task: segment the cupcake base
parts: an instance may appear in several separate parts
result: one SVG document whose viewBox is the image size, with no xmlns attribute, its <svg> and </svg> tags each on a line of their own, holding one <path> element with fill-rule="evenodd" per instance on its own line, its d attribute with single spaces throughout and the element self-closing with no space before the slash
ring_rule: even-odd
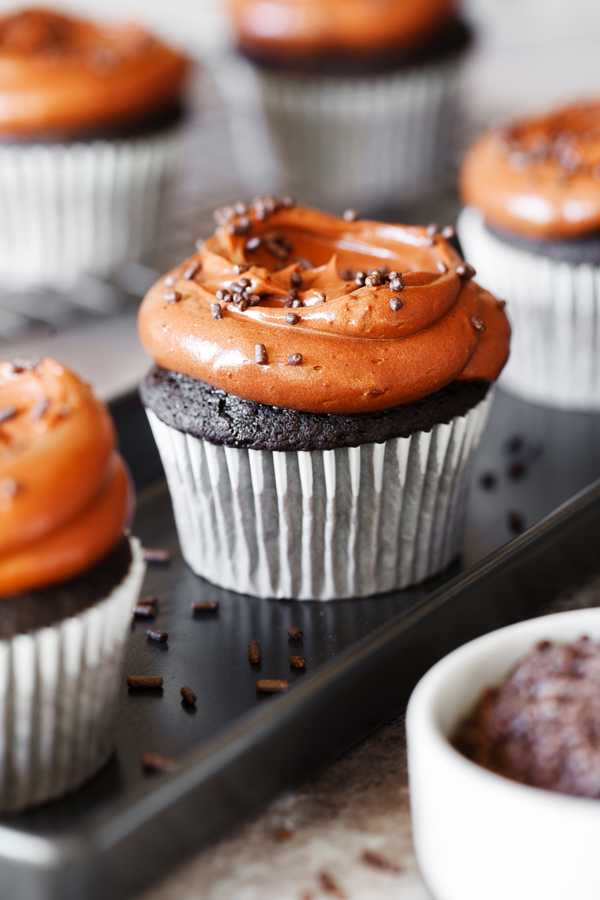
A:
<svg viewBox="0 0 600 900">
<path fill-rule="evenodd" d="M 0 731 L 0 814 L 15 813 L 59 797 L 76 789 L 106 763 L 112 751 L 113 730 L 123 649 L 133 607 L 138 596 L 145 570 L 141 546 L 137 539 L 130 538 L 131 560 L 125 575 L 103 599 L 89 603 L 91 594 L 81 598 L 84 608 L 51 624 L 0 638 L 0 717 L 4 725 Z M 52 589 L 55 614 L 59 614 L 57 604 L 62 605 L 63 614 L 74 601 L 69 597 L 70 587 Z M 12 623 L 16 630 L 26 627 L 25 620 Z"/>
<path fill-rule="evenodd" d="M 327 600 L 389 592 L 421 581 L 446 568 L 458 553 L 465 505 L 468 468 L 487 417 L 492 393 L 463 415 L 410 436 L 332 450 L 272 451 L 218 446 L 163 423 L 150 409 L 146 409 L 167 475 L 183 557 L 195 573 L 222 587 L 255 596 L 315 600 Z"/>
<path fill-rule="evenodd" d="M 557 258 L 554 245 L 549 255 L 533 252 L 520 243 L 505 240 L 488 229 L 480 212 L 468 207 L 461 212 L 457 225 L 457 231 L 465 257 L 477 269 L 477 281 L 494 294 L 508 301 L 507 311 L 513 327 L 510 358 L 501 376 L 501 386 L 528 401 L 557 408 L 592 411 L 600 409 L 600 265 Z M 578 246 L 579 254 L 585 249 Z"/>
</svg>

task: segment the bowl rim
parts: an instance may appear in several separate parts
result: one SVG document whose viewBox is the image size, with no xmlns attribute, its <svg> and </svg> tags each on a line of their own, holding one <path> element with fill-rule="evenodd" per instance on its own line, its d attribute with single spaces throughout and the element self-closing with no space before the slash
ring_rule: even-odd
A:
<svg viewBox="0 0 600 900">
<path fill-rule="evenodd" d="M 531 634 L 531 650 L 537 641 L 544 640 L 544 625 L 556 626 L 563 623 L 567 627 L 580 621 L 585 622 L 593 619 L 597 622 L 598 634 L 596 640 L 600 641 L 600 606 L 543 615 L 502 627 L 472 640 L 452 651 L 436 663 L 419 681 L 411 694 L 406 713 L 406 730 L 409 753 L 409 775 L 410 771 L 410 749 L 417 733 L 419 743 L 427 739 L 438 754 L 444 754 L 449 762 L 466 776 L 492 788 L 501 788 L 519 798 L 547 806 L 559 805 L 564 809 L 591 811 L 595 808 L 600 816 L 600 798 L 574 796 L 518 782 L 490 770 L 471 760 L 455 748 L 437 720 L 433 707 L 440 689 L 448 677 L 471 661 L 481 657 L 488 649 L 498 645 L 509 645 L 513 636 Z M 560 637 L 556 634 L 548 636 L 549 640 L 560 641 Z M 485 689 L 486 685 L 482 683 L 478 695 Z M 586 626 L 582 626 L 581 636 L 585 634 Z M 576 640 L 565 635 L 565 641 Z"/>
</svg>

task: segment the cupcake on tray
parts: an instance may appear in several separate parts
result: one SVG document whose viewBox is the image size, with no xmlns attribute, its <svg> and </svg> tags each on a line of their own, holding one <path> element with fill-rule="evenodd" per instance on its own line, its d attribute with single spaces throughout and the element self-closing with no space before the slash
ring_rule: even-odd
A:
<svg viewBox="0 0 600 900">
<path fill-rule="evenodd" d="M 142 303 L 138 322 L 143 345 L 157 363 L 140 389 L 169 481 L 183 557 L 195 572 L 224 587 L 259 596 L 321 600 L 391 591 L 422 580 L 445 568 L 458 553 L 469 465 L 486 419 L 493 384 L 508 357 L 510 330 L 503 306 L 471 280 L 472 272 L 437 230 L 336 217 L 268 197 L 217 212 L 221 224 L 195 255 L 155 284 Z"/>
<path fill-rule="evenodd" d="M 250 63 L 250 71 L 236 79 L 225 71 L 220 78 L 233 119 L 235 149 L 246 180 L 252 182 L 253 163 L 259 178 L 262 160 L 252 145 L 252 135 L 258 130 L 248 122 L 248 92 L 242 81 L 255 77 L 262 111 L 280 169 L 280 189 L 301 193 L 308 201 L 327 205 L 340 211 L 353 202 L 371 208 L 407 202 L 431 190 L 446 172 L 450 155 L 450 136 L 456 115 L 459 63 L 470 40 L 469 31 L 457 15 L 455 0 L 277 0 L 229 0 L 230 21 L 239 53 Z M 236 119 L 244 123 L 243 132 L 236 128 Z"/>
<path fill-rule="evenodd" d="M 468 154 L 461 174 L 461 190 L 466 207 L 459 217 L 458 232 L 465 255 L 475 265 L 482 285 L 509 301 L 509 312 L 515 330 L 511 357 L 501 384 L 525 399 L 552 406 L 585 410 L 600 410 L 600 355 L 598 351 L 598 323 L 600 315 L 600 100 L 564 108 L 541 117 L 524 120 L 482 135 Z"/>
<path fill-rule="evenodd" d="M 140 543 L 124 534 L 131 508 L 131 489 L 124 463 L 116 451 L 113 425 L 107 410 L 85 383 L 53 359 L 18 359 L 0 364 L 0 706 L 3 710 L 0 745 L 0 813 L 15 812 L 55 798 L 78 787 L 106 762 L 112 750 L 113 728 L 122 651 L 145 570 Z"/>
<path fill-rule="evenodd" d="M 70 288 L 82 272 L 104 277 L 126 260 L 140 258 L 154 247 L 163 194 L 173 172 L 178 154 L 178 125 L 182 116 L 187 59 L 134 24 L 106 26 L 36 7 L 0 18 L 0 284 L 9 289 L 44 286 Z"/>
</svg>

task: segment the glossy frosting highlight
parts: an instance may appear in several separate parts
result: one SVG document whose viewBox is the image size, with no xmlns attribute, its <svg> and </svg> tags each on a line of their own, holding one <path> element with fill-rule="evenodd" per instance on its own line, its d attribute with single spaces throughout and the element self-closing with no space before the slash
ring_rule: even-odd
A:
<svg viewBox="0 0 600 900">
<path fill-rule="evenodd" d="M 106 407 L 94 395 L 90 387 L 62 365 L 50 358 L 20 366 L 19 361 L 0 363 L 0 596 L 48 586 L 75 576 L 101 559 L 116 543 L 126 523 L 130 508 L 130 487 L 123 461 L 116 451 L 114 428 Z"/>
<path fill-rule="evenodd" d="M 501 130 L 488 132 L 477 141 L 466 157 L 461 176 L 461 190 L 464 202 L 479 209 L 489 225 L 529 238 L 565 240 L 588 234 L 600 229 L 600 100 L 562 108 L 545 116 L 517 122 Z"/>
<path fill-rule="evenodd" d="M 454 14 L 457 3 L 452 0 L 336 0 L 229 0 L 229 9 L 240 45 L 243 49 L 265 55 L 288 53 L 298 56 L 317 56 L 329 53 L 365 55 L 418 43 L 441 27 Z"/>
<path fill-rule="evenodd" d="M 153 116 L 180 104 L 189 60 L 134 24 L 105 26 L 40 8 L 33 8 L 0 18 L 0 131 L 11 136 L 22 137 L 47 133 L 75 133 Z"/>
<path fill-rule="evenodd" d="M 318 413 L 355 413 L 386 409 L 423 398 L 457 379 L 495 380 L 508 358 L 510 330 L 503 305 L 469 279 L 459 256 L 441 235 L 430 229 L 359 220 L 353 221 L 267 199 L 259 199 L 253 207 L 220 210 L 221 225 L 196 255 L 157 282 L 144 299 L 138 316 L 142 345 L 160 366 L 208 383 L 243 398 L 274 406 Z M 367 273 L 380 267 L 403 274 L 404 288 L 379 276 L 356 282 L 356 271 Z M 285 307 L 289 291 L 300 280 L 295 308 Z M 242 279 L 248 300 L 232 288 Z"/>
</svg>

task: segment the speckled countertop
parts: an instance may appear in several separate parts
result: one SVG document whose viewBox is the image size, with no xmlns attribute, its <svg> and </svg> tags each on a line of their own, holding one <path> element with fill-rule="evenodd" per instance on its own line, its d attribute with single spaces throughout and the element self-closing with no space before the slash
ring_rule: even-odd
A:
<svg viewBox="0 0 600 900">
<path fill-rule="evenodd" d="M 398 717 L 383 726 L 366 740 L 298 785 L 295 789 L 282 794 L 265 810 L 189 861 L 181 868 L 140 896 L 139 900 L 307 900 L 330 897 L 347 898 L 351 900 L 432 900 L 419 875 L 412 847 L 403 717 Z"/>
</svg>

